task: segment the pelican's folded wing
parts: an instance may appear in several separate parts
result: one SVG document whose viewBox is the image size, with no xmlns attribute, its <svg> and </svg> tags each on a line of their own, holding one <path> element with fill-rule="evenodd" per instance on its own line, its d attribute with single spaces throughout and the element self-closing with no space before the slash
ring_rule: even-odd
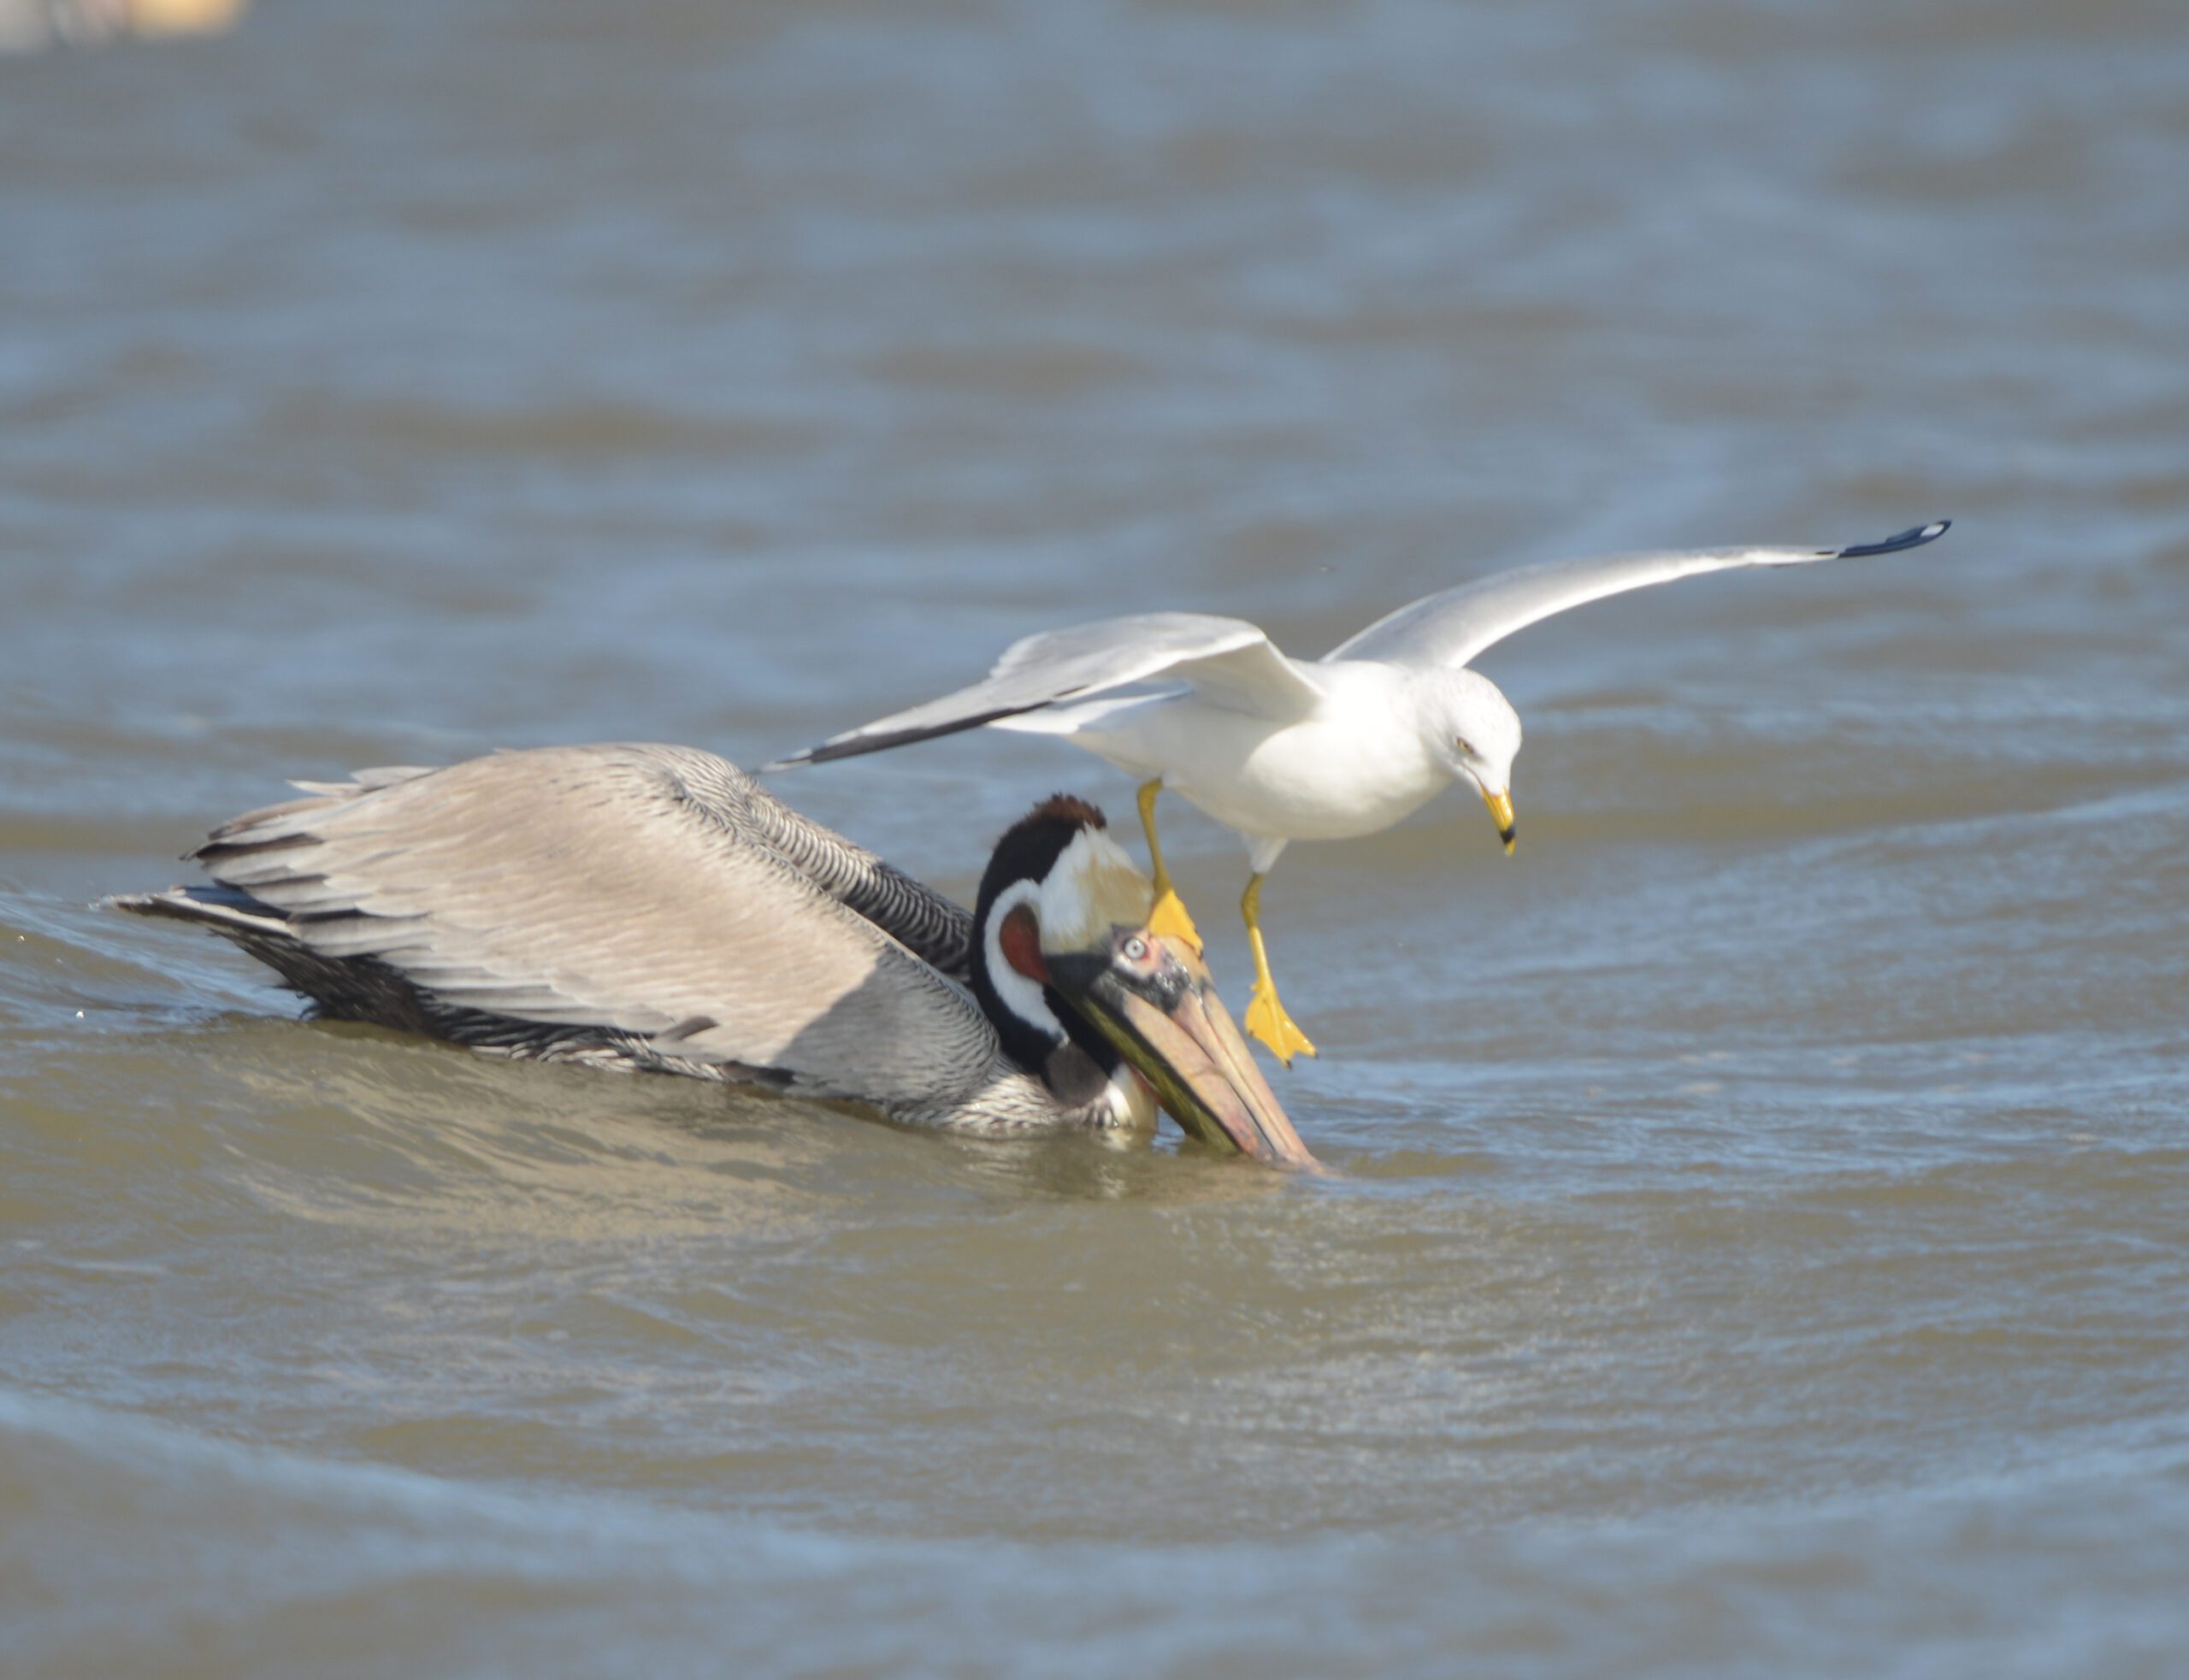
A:
<svg viewBox="0 0 2189 1680">
<path fill-rule="evenodd" d="M 1113 618 L 1027 637 L 1008 648 L 985 680 L 951 694 L 854 728 L 766 767 L 774 769 L 844 757 L 955 733 L 1037 709 L 1159 680 L 1187 683 L 1201 697 L 1218 705 L 1280 721 L 1306 715 L 1324 694 L 1312 669 L 1286 657 L 1258 627 L 1238 619 L 1188 613 L 1155 613 Z"/>
<path fill-rule="evenodd" d="M 394 972 L 438 1006 L 598 1035 L 627 1048 L 775 1075 L 794 1088 L 904 1108 L 946 1105 L 994 1079 L 1001 1061 L 994 1033 L 965 993 L 863 913 L 829 869 L 867 881 L 858 849 L 799 817 L 811 833 L 787 846 L 777 803 L 728 762 L 688 748 L 631 745 L 538 749 L 340 786 L 226 823 L 196 854 L 219 886 L 119 900 L 126 908 L 209 923 L 260 953 L 288 940 L 305 948 L 307 973 L 364 958 Z M 851 858 L 815 861 L 818 834 Z"/>
<path fill-rule="evenodd" d="M 1608 596 L 1704 573 L 1743 567 L 1797 565 L 1846 557 L 1896 552 L 1932 541 L 1949 529 L 1950 521 L 1938 521 L 1873 543 L 1832 549 L 1736 548 L 1626 553 L 1555 562 L 1499 574 L 1422 598 L 1384 617 L 1325 656 L 1325 661 L 1372 660 L 1419 666 L 1463 667 L 1484 649 L 1531 623 Z"/>
</svg>

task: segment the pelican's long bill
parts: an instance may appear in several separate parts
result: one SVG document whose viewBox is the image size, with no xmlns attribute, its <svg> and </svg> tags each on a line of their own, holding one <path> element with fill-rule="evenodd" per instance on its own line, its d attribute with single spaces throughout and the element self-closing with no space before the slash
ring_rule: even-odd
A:
<svg viewBox="0 0 2189 1680">
<path fill-rule="evenodd" d="M 1258 1069 L 1197 952 L 1183 941 L 1149 935 L 1143 928 L 1136 936 L 1148 942 L 1151 960 L 1132 965 L 1097 952 L 1049 957 L 1051 982 L 1152 1084 L 1162 1106 L 1190 1135 L 1272 1164 L 1313 1169 L 1319 1167 Z"/>
</svg>

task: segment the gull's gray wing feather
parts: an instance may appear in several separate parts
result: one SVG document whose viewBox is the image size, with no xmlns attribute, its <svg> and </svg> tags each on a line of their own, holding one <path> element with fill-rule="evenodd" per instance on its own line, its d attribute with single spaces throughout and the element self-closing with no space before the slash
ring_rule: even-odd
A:
<svg viewBox="0 0 2189 1680">
<path fill-rule="evenodd" d="M 1123 616 L 1029 636 L 1010 646 L 983 681 L 835 736 L 767 767 L 772 769 L 853 756 L 962 731 L 1038 709 L 1155 681 L 1189 684 L 1197 695 L 1218 705 L 1279 721 L 1305 716 L 1325 692 L 1313 670 L 1278 651 L 1259 627 L 1241 620 L 1200 614 L 1166 612 Z"/>
<path fill-rule="evenodd" d="M 1542 619 L 1611 595 L 1713 571 L 1755 566 L 1784 566 L 1899 551 L 1932 541 L 1949 529 L 1950 521 L 1938 521 L 1873 543 L 1829 549 L 1735 548 L 1626 553 L 1555 562 L 1502 573 L 1425 598 L 1388 615 L 1325 655 L 1324 662 L 1370 660 L 1424 667 L 1461 667 L 1493 644 Z"/>
<path fill-rule="evenodd" d="M 292 939 L 329 966 L 370 959 L 453 1010 L 662 1047 L 664 1056 L 775 1075 L 796 1088 L 862 1100 L 903 1113 L 946 1111 L 1006 1075 L 994 1035 L 967 994 L 853 905 L 859 890 L 875 891 L 871 857 L 782 805 L 728 762 L 688 748 L 624 745 L 512 752 L 434 770 L 375 775 L 233 820 L 196 853 L 219 884 L 187 907 L 177 895 L 149 895 L 124 907 L 211 923 L 227 932 Z"/>
</svg>

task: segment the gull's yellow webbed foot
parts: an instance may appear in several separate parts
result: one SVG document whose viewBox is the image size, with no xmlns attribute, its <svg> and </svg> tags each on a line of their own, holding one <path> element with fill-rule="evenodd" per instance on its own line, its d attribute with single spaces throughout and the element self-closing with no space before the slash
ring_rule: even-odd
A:
<svg viewBox="0 0 2189 1680">
<path fill-rule="evenodd" d="M 1159 891 L 1148 921 L 1149 931 L 1159 936 L 1174 937 L 1187 942 L 1198 952 L 1204 947 L 1196 926 L 1175 891 L 1166 885 Z"/>
<path fill-rule="evenodd" d="M 1288 1067 L 1296 1054 L 1317 1056 L 1316 1047 L 1291 1019 L 1278 999 L 1273 984 L 1266 986 L 1258 979 L 1245 1012 L 1243 1023 L 1248 1032 L 1267 1046 Z"/>
<path fill-rule="evenodd" d="M 1138 791 L 1137 801 L 1153 866 L 1155 901 L 1148 923 L 1150 931 L 1159 937 L 1171 937 L 1186 940 L 1197 953 L 1203 949 L 1203 941 L 1167 875 L 1154 819 L 1154 804 L 1163 785 L 1159 777 L 1145 783 Z"/>
<path fill-rule="evenodd" d="M 1253 875 L 1242 900 L 1242 911 L 1247 928 L 1255 967 L 1255 980 L 1243 1023 L 1248 1031 L 1270 1048 L 1287 1067 L 1296 1054 L 1317 1055 L 1315 1046 L 1291 1019 L 1281 1003 L 1267 960 L 1264 940 L 1259 924 L 1259 899 L 1262 875 Z"/>
</svg>

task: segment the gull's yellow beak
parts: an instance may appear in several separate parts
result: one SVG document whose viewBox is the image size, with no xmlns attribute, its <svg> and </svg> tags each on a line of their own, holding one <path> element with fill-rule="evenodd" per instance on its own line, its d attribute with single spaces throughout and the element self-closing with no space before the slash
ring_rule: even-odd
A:
<svg viewBox="0 0 2189 1680">
<path fill-rule="evenodd" d="M 1513 807 L 1508 793 L 1504 791 L 1491 792 L 1485 789 L 1484 795 L 1484 801 L 1496 825 L 1499 835 L 1508 856 L 1513 854 L 1516 843 L 1516 826 Z"/>
</svg>

